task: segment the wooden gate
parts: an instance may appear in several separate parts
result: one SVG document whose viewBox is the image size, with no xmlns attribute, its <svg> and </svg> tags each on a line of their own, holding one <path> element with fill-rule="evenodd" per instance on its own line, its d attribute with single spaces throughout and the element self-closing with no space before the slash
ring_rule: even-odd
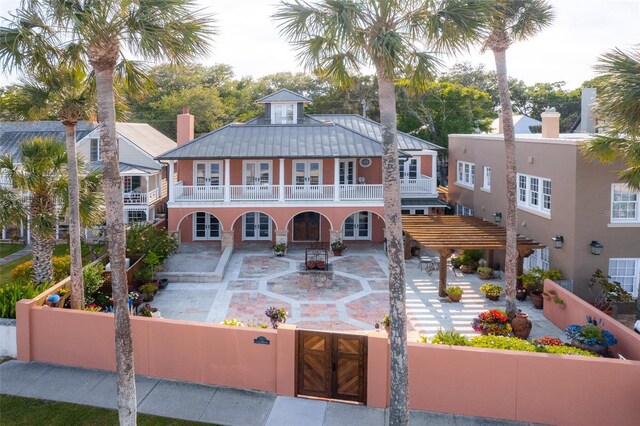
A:
<svg viewBox="0 0 640 426">
<path fill-rule="evenodd" d="M 356 401 L 366 404 L 366 376 L 367 342 L 366 336 L 347 334 L 298 330 L 297 334 L 298 344 L 297 369 L 297 394 L 316 397 Z"/>
</svg>

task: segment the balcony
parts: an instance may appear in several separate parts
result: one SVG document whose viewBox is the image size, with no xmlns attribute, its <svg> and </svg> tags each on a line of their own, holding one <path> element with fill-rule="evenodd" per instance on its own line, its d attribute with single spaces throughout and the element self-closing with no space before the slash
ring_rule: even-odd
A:
<svg viewBox="0 0 640 426">
<path fill-rule="evenodd" d="M 131 191 L 123 193 L 124 203 L 126 205 L 146 205 L 151 204 L 161 197 L 160 187 L 147 192 L 143 192 L 139 187 Z"/>
<path fill-rule="evenodd" d="M 383 184 L 325 185 L 275 185 L 271 184 L 255 185 L 201 186 L 188 186 L 179 181 L 171 187 L 171 202 L 205 202 L 228 203 L 259 202 L 334 202 L 345 201 L 360 202 L 364 201 L 383 202 Z M 431 178 L 425 176 L 418 179 L 403 179 L 400 184 L 402 195 L 427 197 L 436 195 L 435 186 Z"/>
</svg>

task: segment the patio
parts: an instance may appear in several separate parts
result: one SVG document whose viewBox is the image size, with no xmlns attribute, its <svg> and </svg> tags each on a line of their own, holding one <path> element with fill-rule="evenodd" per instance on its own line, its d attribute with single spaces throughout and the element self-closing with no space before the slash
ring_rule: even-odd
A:
<svg viewBox="0 0 640 426">
<path fill-rule="evenodd" d="M 368 244 L 351 244 L 348 251 L 341 257 L 331 256 L 329 260 L 333 267 L 332 274 L 311 274 L 298 271 L 304 259 L 304 248 L 291 248 L 285 257 L 273 257 L 270 247 L 250 246 L 234 251 L 223 281 L 219 283 L 198 283 L 174 282 L 157 295 L 152 305 L 158 307 L 165 318 L 217 323 L 233 318 L 246 322 L 267 322 L 263 311 L 270 305 L 284 306 L 290 316 L 286 323 L 296 324 L 299 328 L 310 329 L 361 332 L 372 330 L 375 323 L 388 311 L 387 274 L 386 257 L 381 246 Z M 461 303 L 447 303 L 438 297 L 438 271 L 429 275 L 418 267 L 418 258 L 406 261 L 407 281 L 407 307 L 409 339 L 416 340 L 419 334 L 433 336 L 439 327 L 446 330 L 455 329 L 464 334 L 476 334 L 469 323 L 480 312 L 487 309 L 504 307 L 504 296 L 497 302 L 488 301 L 478 290 L 484 282 L 475 275 L 466 275 L 448 268 L 447 279 L 450 285 L 463 287 L 464 293 Z M 564 333 L 544 318 L 542 312 L 532 308 L 530 302 L 519 303 L 519 308 L 528 313 L 534 325 L 531 337 L 547 335 L 562 338 Z M 490 280 L 497 284 L 501 280 Z"/>
</svg>

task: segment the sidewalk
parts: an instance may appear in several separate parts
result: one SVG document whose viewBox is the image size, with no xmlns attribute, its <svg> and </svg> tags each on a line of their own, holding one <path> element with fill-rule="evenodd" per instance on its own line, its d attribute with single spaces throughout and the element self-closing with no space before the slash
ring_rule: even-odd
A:
<svg viewBox="0 0 640 426">
<path fill-rule="evenodd" d="M 279 426 L 300 425 L 318 426 L 323 425 L 333 426 L 348 425 L 385 426 L 387 422 L 387 410 L 356 405 L 299 398 L 283 397 L 268 393 L 211 386 L 142 376 L 137 376 L 136 383 L 138 410 L 142 413 L 226 425 L 275 425 Z M 116 409 L 116 373 L 97 370 L 82 369 L 34 362 L 28 363 L 14 360 L 0 364 L 0 394 L 5 394 L 74 403 Z M 411 410 L 411 425 L 519 425 L 524 423 Z"/>
<path fill-rule="evenodd" d="M 20 250 L 0 259 L 0 266 L 18 259 L 31 253 L 31 247 L 30 245 L 26 245 L 25 247 Z"/>
</svg>

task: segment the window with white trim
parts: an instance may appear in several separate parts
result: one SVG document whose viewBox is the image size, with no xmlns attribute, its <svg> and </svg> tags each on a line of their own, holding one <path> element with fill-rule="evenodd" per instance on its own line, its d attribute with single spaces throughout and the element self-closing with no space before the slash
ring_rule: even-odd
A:
<svg viewBox="0 0 640 426">
<path fill-rule="evenodd" d="M 551 180 L 535 176 L 520 174 L 517 175 L 517 197 L 518 206 L 541 211 L 541 212 L 550 213 L 551 203 Z"/>
<path fill-rule="evenodd" d="M 475 213 L 473 209 L 467 207 L 456 203 L 456 215 L 467 216 L 474 216 Z"/>
<path fill-rule="evenodd" d="M 457 161 L 457 183 L 466 186 L 473 187 L 475 183 L 475 164 L 461 161 Z"/>
<path fill-rule="evenodd" d="M 639 203 L 640 197 L 640 191 L 633 191 L 625 184 L 612 184 L 611 205 L 611 223 L 640 223 L 640 207 Z"/>
<path fill-rule="evenodd" d="M 137 211 L 133 210 L 127 212 L 127 223 L 139 222 L 143 222 L 147 220 L 146 213 L 143 211 Z"/>
<path fill-rule="evenodd" d="M 538 267 L 546 271 L 549 270 L 549 247 L 534 250 L 533 254 L 523 259 L 523 268 L 525 272 L 534 267 Z"/>
<path fill-rule="evenodd" d="M 483 182 L 482 189 L 486 191 L 490 191 L 491 189 L 491 167 L 485 166 L 483 168 Z"/>
<path fill-rule="evenodd" d="M 295 124 L 297 119 L 297 113 L 295 104 L 271 104 L 271 124 Z"/>
<path fill-rule="evenodd" d="M 621 284 L 622 288 L 631 293 L 634 297 L 638 297 L 638 285 L 640 281 L 640 259 L 636 258 L 611 258 L 609 261 L 609 266 L 608 275 L 611 277 L 610 280 L 619 282 Z"/>
<path fill-rule="evenodd" d="M 99 139 L 95 138 L 91 138 L 93 139 L 90 139 L 90 161 L 100 161 Z"/>
</svg>

